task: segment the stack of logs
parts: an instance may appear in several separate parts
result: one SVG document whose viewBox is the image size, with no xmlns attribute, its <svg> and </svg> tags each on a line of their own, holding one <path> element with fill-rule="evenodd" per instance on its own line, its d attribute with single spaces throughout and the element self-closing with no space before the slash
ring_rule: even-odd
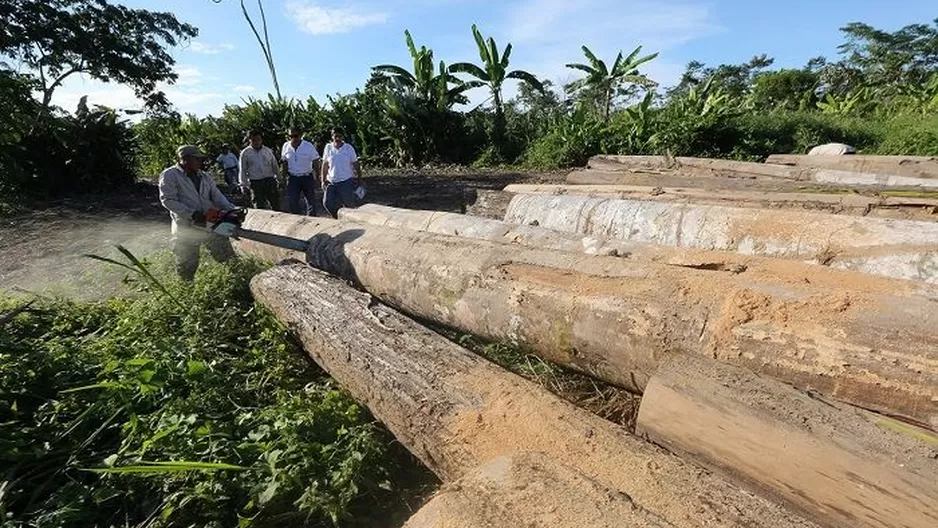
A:
<svg viewBox="0 0 938 528">
<path fill-rule="evenodd" d="M 938 200 L 927 195 L 938 183 L 938 161 L 916 158 L 786 156 L 767 164 L 647 157 L 600 157 L 568 177 L 568 186 L 510 186 L 504 220 L 369 205 L 341 212 L 339 221 L 251 210 L 244 227 L 310 242 L 306 255 L 244 240 L 238 250 L 271 261 L 298 259 L 303 262 L 276 266 L 252 281 L 253 294 L 299 335 L 310 355 L 374 413 L 445 485 L 405 526 L 412 527 L 551 526 L 938 527 L 938 341 Z M 583 410 L 490 363 L 420 325 L 412 317 L 519 346 L 546 359 L 643 395 L 634 434 Z"/>
</svg>

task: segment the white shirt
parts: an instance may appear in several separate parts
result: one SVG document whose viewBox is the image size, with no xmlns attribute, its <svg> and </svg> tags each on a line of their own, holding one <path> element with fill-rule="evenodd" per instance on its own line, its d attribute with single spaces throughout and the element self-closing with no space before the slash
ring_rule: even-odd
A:
<svg viewBox="0 0 938 528">
<path fill-rule="evenodd" d="M 327 176 L 327 181 L 334 183 L 345 181 L 354 178 L 353 162 L 357 161 L 357 155 L 353 147 L 347 143 L 343 143 L 342 146 L 336 149 L 333 142 L 329 142 L 324 149 L 323 160 L 329 163 L 329 170 Z"/>
<path fill-rule="evenodd" d="M 216 159 L 217 162 L 222 165 L 223 169 L 228 170 L 228 169 L 237 168 L 238 164 L 238 158 L 234 153 L 228 152 L 218 156 Z"/>
<path fill-rule="evenodd" d="M 314 145 L 306 140 L 301 140 L 299 146 L 294 148 L 291 141 L 284 143 L 281 153 L 281 160 L 287 161 L 287 169 L 290 174 L 295 175 L 304 175 L 313 173 L 313 162 L 319 159 L 320 157 Z"/>
</svg>

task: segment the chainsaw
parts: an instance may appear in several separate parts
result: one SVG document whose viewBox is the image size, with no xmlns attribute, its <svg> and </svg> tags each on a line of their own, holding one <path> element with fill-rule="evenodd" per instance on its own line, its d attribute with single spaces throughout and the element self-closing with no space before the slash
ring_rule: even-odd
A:
<svg viewBox="0 0 938 528">
<path fill-rule="evenodd" d="M 242 227 L 247 214 L 247 208 L 236 208 L 228 210 L 210 209 L 205 213 L 205 222 L 196 225 L 209 232 L 232 239 L 246 239 L 297 251 L 306 252 L 308 248 L 308 242 L 294 238 L 246 229 Z"/>
</svg>

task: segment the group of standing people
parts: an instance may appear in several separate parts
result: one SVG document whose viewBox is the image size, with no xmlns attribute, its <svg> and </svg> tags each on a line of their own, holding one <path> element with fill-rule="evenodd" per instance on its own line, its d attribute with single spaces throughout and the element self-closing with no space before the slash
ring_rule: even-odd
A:
<svg viewBox="0 0 938 528">
<path fill-rule="evenodd" d="M 302 214 L 300 198 L 305 198 L 307 215 L 315 215 L 317 187 L 323 192 L 322 204 L 334 219 L 341 207 L 355 208 L 363 195 L 361 167 L 354 147 L 344 141 L 342 128 L 334 128 L 321 157 L 313 143 L 303 139 L 300 129 L 290 128 L 288 141 L 282 145 L 279 162 L 271 149 L 263 145 L 262 134 L 253 130 L 249 135 L 250 143 L 237 156 L 229 150 L 215 158 L 223 170 L 229 190 L 238 188 L 250 198 L 252 207 L 279 210 L 280 196 L 278 177 L 281 163 L 286 170 L 288 206 L 291 213 Z M 205 229 L 213 210 L 230 210 L 236 207 L 217 187 L 212 176 L 202 170 L 206 156 L 196 145 L 184 145 L 177 150 L 178 163 L 161 172 L 159 181 L 160 201 L 171 215 L 173 247 L 178 274 L 185 280 L 192 280 L 198 267 L 201 246 L 205 245 L 215 259 L 222 262 L 234 256 L 229 240 Z"/>
<path fill-rule="evenodd" d="M 238 162 L 238 182 L 241 188 L 250 198 L 253 207 L 278 210 L 280 203 L 278 176 L 281 164 L 285 168 L 287 175 L 286 191 L 289 211 L 294 214 L 315 215 L 316 192 L 321 189 L 323 206 L 334 219 L 340 207 L 356 207 L 360 198 L 362 183 L 361 167 L 354 147 L 344 141 L 344 131 L 340 128 L 334 128 L 321 156 L 312 142 L 303 139 L 300 129 L 292 128 L 288 131 L 289 139 L 281 148 L 279 161 L 271 149 L 263 145 L 263 138 L 259 132 L 250 132 L 250 145 L 242 150 Z M 305 212 L 302 207 L 303 199 L 307 202 Z M 224 166 L 227 182 L 228 168 Z M 221 155 L 218 162 L 223 162 Z"/>
</svg>

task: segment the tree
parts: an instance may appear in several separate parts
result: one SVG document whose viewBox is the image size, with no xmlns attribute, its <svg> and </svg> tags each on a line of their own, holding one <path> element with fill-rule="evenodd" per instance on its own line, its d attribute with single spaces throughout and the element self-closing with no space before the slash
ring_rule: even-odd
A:
<svg viewBox="0 0 938 528">
<path fill-rule="evenodd" d="M 522 70 L 508 71 L 509 60 L 512 49 L 510 42 L 500 56 L 495 40 L 490 36 L 486 42 L 475 24 L 472 24 L 472 33 L 478 48 L 482 66 L 467 62 L 457 63 L 450 66 L 449 71 L 455 73 L 466 73 L 474 77 L 481 82 L 480 86 L 488 86 L 491 92 L 493 105 L 495 112 L 493 128 L 493 139 L 496 148 L 500 148 L 504 136 L 505 124 L 502 91 L 503 82 L 507 79 L 516 79 L 522 82 L 527 83 L 539 90 L 543 90 L 543 85 L 534 75 Z"/>
<path fill-rule="evenodd" d="M 806 69 L 798 70 L 794 69 L 782 69 L 782 70 L 760 73 L 754 77 L 751 99 L 754 107 L 759 110 L 766 109 L 781 109 L 793 110 L 813 108 L 817 100 L 815 92 L 821 77 L 817 73 Z"/>
<path fill-rule="evenodd" d="M 698 61 L 693 61 L 689 63 L 679 84 L 667 92 L 670 97 L 685 95 L 691 87 L 702 85 L 712 80 L 714 84 L 721 86 L 727 95 L 733 98 L 739 98 L 749 93 L 752 88 L 755 76 L 773 64 L 775 59 L 763 54 L 751 58 L 748 62 L 740 64 L 721 64 L 716 67 L 709 67 Z"/>
<path fill-rule="evenodd" d="M 173 69 L 176 61 L 165 49 L 199 34 L 196 27 L 178 21 L 172 13 L 156 12 L 110 4 L 105 0 L 6 0 L 0 3 L 0 18 L 5 22 L 0 28 L 0 54 L 25 64 L 38 78 L 42 96 L 41 107 L 44 111 L 49 108 L 54 91 L 70 76 L 81 73 L 105 82 L 116 82 L 130 86 L 150 106 L 167 104 L 165 97 L 157 88 L 159 83 L 172 83 L 178 78 Z"/>
<path fill-rule="evenodd" d="M 643 46 L 639 46 L 623 60 L 623 56 L 620 51 L 610 70 L 604 61 L 598 59 L 586 45 L 581 48 L 590 65 L 578 63 L 566 64 L 567 68 L 575 69 L 585 72 L 588 76 L 574 83 L 574 89 L 588 87 L 598 91 L 604 120 L 608 120 L 613 100 L 619 87 L 626 83 L 650 86 L 654 82 L 638 72 L 638 66 L 648 62 L 656 58 L 659 53 L 638 57 Z"/>
<path fill-rule="evenodd" d="M 378 78 L 386 86 L 393 83 L 400 88 L 411 92 L 438 110 L 450 109 L 454 104 L 467 102 L 463 92 L 473 88 L 483 86 L 482 81 L 475 81 L 463 82 L 451 74 L 442 60 L 439 64 L 439 71 L 435 71 L 433 50 L 423 46 L 417 49 L 409 31 L 405 30 L 405 40 L 413 61 L 413 73 L 399 66 L 386 64 L 373 67 L 374 72 L 385 75 Z M 456 86 L 450 89 L 450 84 Z"/>
</svg>

